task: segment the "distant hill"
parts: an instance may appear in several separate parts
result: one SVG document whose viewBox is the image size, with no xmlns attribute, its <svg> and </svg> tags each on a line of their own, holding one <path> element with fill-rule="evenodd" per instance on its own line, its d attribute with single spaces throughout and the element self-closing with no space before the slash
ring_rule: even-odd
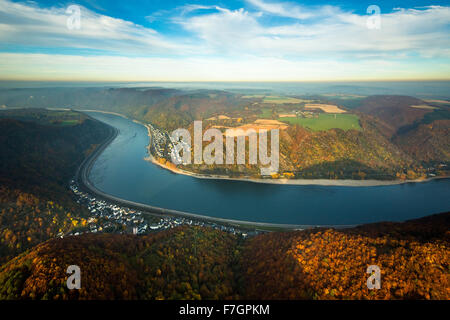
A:
<svg viewBox="0 0 450 320">
<path fill-rule="evenodd" d="M 222 91 L 200 90 L 201 91 L 174 96 L 161 101 L 150 107 L 143 108 L 140 112 L 135 114 L 135 116 L 141 116 L 142 119 L 170 131 L 180 128 L 187 128 L 195 120 L 200 120 L 208 118 L 217 113 L 232 112 L 236 110 L 242 110 L 246 103 L 233 94 Z"/>
<path fill-rule="evenodd" d="M 399 129 L 405 126 L 410 125 L 424 117 L 428 113 L 432 112 L 432 110 L 426 109 L 414 108 L 410 106 L 416 106 L 427 105 L 427 103 L 419 99 L 406 96 L 382 95 L 377 96 L 371 96 L 362 100 L 361 105 L 357 110 L 366 114 L 374 116 L 390 126 L 391 131 L 391 135 L 395 134 Z"/>
<path fill-rule="evenodd" d="M 290 232 L 277 232 L 261 235 L 245 240 L 230 234 L 207 228 L 185 226 L 145 236 L 121 235 L 85 235 L 50 240 L 17 257 L 0 267 L 0 299 L 412 299 L 450 299 L 448 270 L 450 259 L 450 213 L 445 213 L 403 223 L 378 223 L 345 230 L 321 229 Z M 66 270 L 69 265 L 78 265 L 81 270 L 81 289 L 69 291 L 66 286 Z M 365 271 L 370 264 L 381 267 L 381 290 L 367 290 L 366 281 L 369 276 Z"/>
<path fill-rule="evenodd" d="M 0 105 L 4 105 L 10 108 L 63 108 L 86 109 L 107 110 L 129 115 L 136 111 L 141 107 L 148 107 L 158 102 L 167 98 L 182 93 L 176 89 L 153 88 L 39 88 L 31 89 L 0 89 Z"/>
</svg>

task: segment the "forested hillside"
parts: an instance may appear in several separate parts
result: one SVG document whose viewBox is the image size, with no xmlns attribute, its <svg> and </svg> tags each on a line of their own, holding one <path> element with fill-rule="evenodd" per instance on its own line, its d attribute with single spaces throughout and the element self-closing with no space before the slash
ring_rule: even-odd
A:
<svg viewBox="0 0 450 320">
<path fill-rule="evenodd" d="M 428 166 L 435 166 L 439 164 L 448 164 L 450 161 L 450 111 L 449 104 L 445 104 L 433 102 L 427 102 L 410 97 L 396 96 L 373 96 L 363 100 L 358 111 L 371 115 L 379 121 L 372 121 L 375 127 L 384 135 L 396 146 L 414 160 L 421 165 Z"/>
<path fill-rule="evenodd" d="M 50 240 L 4 265 L 0 270 L 0 299 L 218 299 L 228 299 L 239 298 L 237 267 L 239 252 L 238 240 L 235 236 L 208 228 L 192 227 L 181 227 L 160 233 L 143 236 L 121 235 L 87 235 Z M 82 271 L 82 285 L 80 290 L 68 290 L 66 283 L 66 270 L 69 265 L 78 265 Z"/>
<path fill-rule="evenodd" d="M 182 127 L 192 129 L 193 120 L 204 120 L 204 128 L 211 127 L 224 129 L 238 127 L 244 123 L 253 124 L 261 119 L 281 120 L 286 119 L 290 120 L 288 130 L 280 130 L 280 174 L 275 176 L 292 178 L 361 179 L 422 179 L 432 176 L 447 174 L 446 166 L 450 163 L 450 141 L 449 128 L 450 111 L 446 105 L 436 106 L 416 98 L 401 96 L 373 96 L 362 99 L 352 112 L 358 119 L 358 127 L 322 129 L 313 130 L 302 125 L 298 117 L 291 118 L 295 110 L 304 110 L 308 100 L 318 103 L 328 103 L 319 97 L 307 99 L 259 95 L 241 96 L 223 92 L 211 92 L 205 91 L 201 93 L 180 95 L 159 102 L 149 109 L 141 118 L 168 131 Z M 250 165 L 206 166 L 185 166 L 188 171 L 209 174 L 223 174 L 231 176 L 258 176 L 258 167 Z M 319 121 L 324 113 L 305 114 L 311 123 L 317 122 L 317 128 L 321 127 Z M 279 118 L 279 114 L 288 114 L 290 118 Z"/>
<path fill-rule="evenodd" d="M 359 179 L 395 179 L 397 172 L 403 172 L 404 167 L 412 167 L 415 163 L 414 159 L 398 148 L 382 134 L 369 118 L 361 116 L 360 121 L 363 131 L 353 130 L 345 131 L 338 129 L 333 129 L 325 131 L 313 132 L 298 126 L 292 127 L 282 134 L 282 153 L 287 155 L 285 169 L 297 172 L 297 177 L 310 178 L 323 178 L 332 179 L 336 178 Z"/>
<path fill-rule="evenodd" d="M 368 97 L 362 101 L 360 107 L 356 110 L 376 117 L 386 124 L 390 126 L 390 132 L 386 132 L 386 134 L 390 133 L 392 135 L 396 133 L 401 128 L 411 124 L 423 118 L 428 113 L 432 112 L 432 109 L 415 108 L 410 106 L 420 106 L 427 105 L 427 103 L 417 98 L 405 96 L 385 96 L 382 95 L 378 96 L 372 96 Z"/>
<path fill-rule="evenodd" d="M 0 213 L 0 263 L 8 260 L 27 249 L 60 233 L 63 234 L 76 226 L 86 223 L 88 210 L 74 202 L 68 186 L 77 168 L 88 153 L 93 151 L 109 134 L 108 127 L 79 113 L 42 110 L 10 110 L 0 112 L 0 129 L 2 133 L 0 137 Z"/>
<path fill-rule="evenodd" d="M 194 120 L 200 120 L 208 118 L 217 113 L 229 113 L 237 110 L 242 111 L 246 102 L 241 100 L 236 95 L 222 91 L 211 91 L 203 90 L 195 93 L 187 93 L 175 96 L 157 103 L 151 107 L 144 108 L 146 112 L 142 112 L 142 119 L 170 131 L 180 128 L 188 128 Z M 134 115 L 140 116 L 139 112 Z"/>
<path fill-rule="evenodd" d="M 420 123 L 415 128 L 395 137 L 394 142 L 396 144 L 409 155 L 420 161 L 427 163 L 433 163 L 448 162 L 450 158 L 450 116 L 449 119 L 443 120 L 436 120 L 429 123 Z"/>
<path fill-rule="evenodd" d="M 0 269 L 0 299 L 243 299 L 450 299 L 449 248 L 450 213 L 446 213 L 404 223 L 379 223 L 346 230 L 320 229 L 291 232 L 276 232 L 258 236 L 245 240 L 230 234 L 207 228 L 186 226 L 145 236 L 121 235 L 88 235 L 49 240 L 3 265 Z M 73 263 L 81 268 L 81 289 L 69 291 L 66 286 L 66 268 Z M 378 265 L 381 269 L 381 290 L 368 290 L 366 284 L 367 277 L 366 270 L 369 265 Z"/>
<path fill-rule="evenodd" d="M 446 213 L 403 223 L 378 223 L 345 230 L 320 229 L 287 233 L 274 233 L 258 236 L 248 241 L 243 250 L 243 269 L 245 273 L 246 294 L 249 299 L 405 299 L 450 299 L 450 273 L 449 234 L 450 214 Z M 368 290 L 366 284 L 367 277 L 366 270 L 369 265 L 377 265 L 381 270 L 381 290 Z"/>
</svg>

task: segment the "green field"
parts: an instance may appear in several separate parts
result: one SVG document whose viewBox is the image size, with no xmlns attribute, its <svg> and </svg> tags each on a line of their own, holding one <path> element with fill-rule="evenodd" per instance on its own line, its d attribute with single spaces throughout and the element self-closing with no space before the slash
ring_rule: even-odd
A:
<svg viewBox="0 0 450 320">
<path fill-rule="evenodd" d="M 65 120 L 53 120 L 52 119 L 51 124 L 59 126 L 73 126 L 79 124 L 80 124 L 80 120 L 76 119 L 69 119 Z"/>
<path fill-rule="evenodd" d="M 272 117 L 272 109 L 268 108 L 265 108 L 261 109 L 262 114 L 261 115 L 262 119 L 263 118 L 271 119 Z"/>
<path fill-rule="evenodd" d="M 334 114 L 319 114 L 319 118 L 279 118 L 280 121 L 286 122 L 290 124 L 297 124 L 304 127 L 308 128 L 314 131 L 323 131 L 331 129 L 336 128 L 344 130 L 348 130 L 352 129 L 361 130 L 358 117 L 352 114 L 336 114 L 336 119 Z"/>
</svg>

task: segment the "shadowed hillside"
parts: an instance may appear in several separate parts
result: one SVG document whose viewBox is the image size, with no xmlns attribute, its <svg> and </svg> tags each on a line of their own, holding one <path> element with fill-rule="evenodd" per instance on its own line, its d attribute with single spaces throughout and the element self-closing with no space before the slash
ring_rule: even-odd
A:
<svg viewBox="0 0 450 320">
<path fill-rule="evenodd" d="M 85 224 L 89 211 L 74 201 L 68 187 L 70 181 L 73 177 L 77 168 L 87 154 L 95 149 L 109 135 L 109 128 L 99 122 L 79 113 L 41 110 L 18 110 L 0 111 L 0 150 L 0 215 L 0 262 L 10 259 L 19 253 L 43 241 L 70 230 L 75 226 Z"/>
<path fill-rule="evenodd" d="M 250 299 L 450 299 L 450 261 L 449 240 L 450 214 L 447 213 L 402 223 L 378 223 L 345 230 L 320 229 L 287 233 L 274 233 L 258 236 L 248 241 L 243 248 L 243 269 L 246 286 L 246 297 Z M 368 290 L 366 284 L 368 276 L 365 271 L 369 265 L 378 265 L 381 270 L 381 290 Z"/>
<path fill-rule="evenodd" d="M 87 235 L 50 240 L 4 265 L 0 270 L 0 299 L 216 299 L 239 298 L 235 270 L 239 252 L 237 238 L 229 234 L 205 228 L 193 227 L 182 227 L 146 236 L 118 235 Z M 66 270 L 69 265 L 78 265 L 82 271 L 82 288 L 78 291 L 68 291 L 66 284 Z"/>
<path fill-rule="evenodd" d="M 372 117 L 370 122 L 380 133 L 388 138 L 398 149 L 419 163 L 429 166 L 434 166 L 439 163 L 448 163 L 450 160 L 450 109 L 446 104 L 442 104 L 431 102 L 426 102 L 412 97 L 402 96 L 372 96 L 363 100 L 360 107 L 357 110 Z"/>
<path fill-rule="evenodd" d="M 409 125 L 423 118 L 428 113 L 433 110 L 416 108 L 410 107 L 413 106 L 427 105 L 424 101 L 416 98 L 405 96 L 387 96 L 382 95 L 378 96 L 372 96 L 368 97 L 362 101 L 358 111 L 374 116 L 378 118 L 390 126 L 392 136 L 397 130 L 404 126 Z"/>
<path fill-rule="evenodd" d="M 49 240 L 3 265 L 0 269 L 0 299 L 238 299 L 450 299 L 449 252 L 449 240 L 450 214 L 446 213 L 403 223 L 377 223 L 346 230 L 318 229 L 305 231 L 269 233 L 245 240 L 230 234 L 207 228 L 186 226 L 145 236 L 121 235 L 87 235 Z M 74 264 L 81 268 L 81 289 L 69 291 L 66 286 L 66 268 Z M 370 264 L 381 267 L 381 290 L 367 290 L 366 281 L 369 276 L 365 271 Z"/>
<path fill-rule="evenodd" d="M 428 124 L 426 123 L 419 124 L 415 128 L 395 137 L 394 143 L 401 147 L 404 151 L 416 159 L 425 162 L 439 163 L 450 162 L 450 119 L 446 120 L 436 120 Z"/>
</svg>

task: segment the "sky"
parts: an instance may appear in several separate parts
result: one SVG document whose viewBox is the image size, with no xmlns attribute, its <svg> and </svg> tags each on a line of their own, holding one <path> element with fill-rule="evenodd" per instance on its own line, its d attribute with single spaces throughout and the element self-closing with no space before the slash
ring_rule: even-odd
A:
<svg viewBox="0 0 450 320">
<path fill-rule="evenodd" d="M 450 1 L 398 0 L 394 1 L 376 0 L 327 1 L 239 0 L 193 0 L 189 1 L 149 0 L 18 1 L 0 0 L 0 80 L 56 81 L 338 81 L 409 80 L 450 80 Z"/>
</svg>

